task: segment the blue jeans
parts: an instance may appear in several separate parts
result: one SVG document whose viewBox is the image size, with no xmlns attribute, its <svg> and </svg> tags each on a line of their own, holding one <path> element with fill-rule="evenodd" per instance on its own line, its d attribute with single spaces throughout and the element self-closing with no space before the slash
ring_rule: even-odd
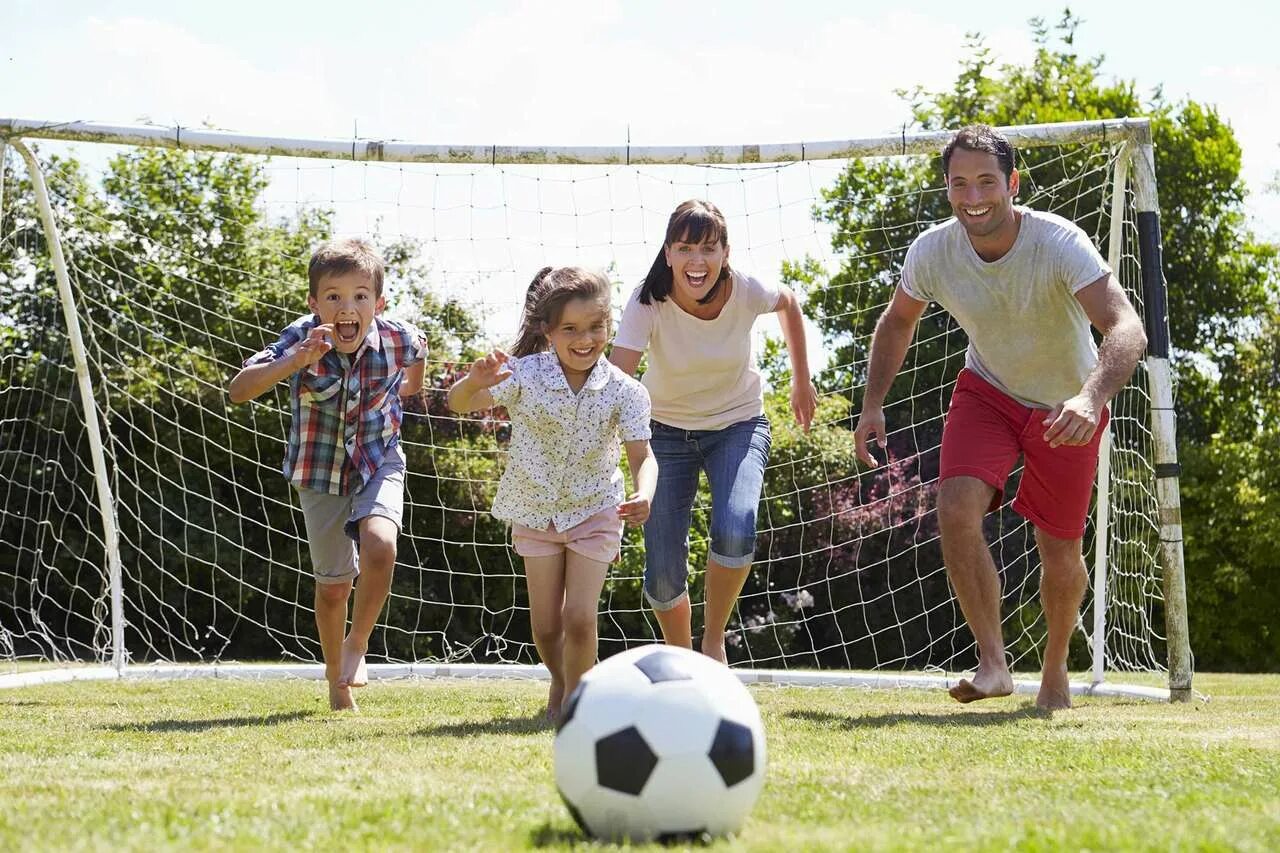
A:
<svg viewBox="0 0 1280 853">
<path fill-rule="evenodd" d="M 660 470 L 649 519 L 644 526 L 646 556 L 644 594 L 654 610 L 670 610 L 687 597 L 688 555 L 692 508 L 697 492 L 700 472 L 706 472 L 712 496 L 709 560 L 727 568 L 749 568 L 754 556 L 757 514 L 771 443 L 770 423 L 763 415 L 716 430 L 684 430 L 653 421 L 650 444 Z"/>
</svg>

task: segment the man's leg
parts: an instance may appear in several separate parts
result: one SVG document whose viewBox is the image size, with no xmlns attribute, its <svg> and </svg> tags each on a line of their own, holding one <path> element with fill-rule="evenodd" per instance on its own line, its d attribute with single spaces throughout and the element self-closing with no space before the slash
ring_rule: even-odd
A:
<svg viewBox="0 0 1280 853">
<path fill-rule="evenodd" d="M 982 529 L 982 521 L 994 494 L 993 487 L 975 477 L 957 476 L 945 480 L 939 485 L 937 504 L 944 559 L 949 577 L 962 611 L 978 646 L 979 662 L 973 680 L 963 679 L 949 691 L 953 698 L 964 703 L 986 698 L 1009 695 L 1014 685 L 1006 662 L 1001 627 L 1000 609 L 1001 593 L 997 571 Z"/>
<path fill-rule="evenodd" d="M 1070 708 L 1071 704 L 1067 664 L 1070 636 L 1075 627 L 1087 584 L 1087 573 L 1082 554 L 1082 539 L 1061 539 L 1036 528 L 1036 539 L 1042 565 L 1040 593 L 1048 629 L 1041 684 L 1036 703 L 1041 709 L 1050 710 Z"/>
<path fill-rule="evenodd" d="M 397 551 L 398 525 L 387 517 L 370 515 L 360 519 L 358 525 L 360 540 L 360 574 L 356 585 L 350 631 L 343 644 L 342 657 L 342 681 L 354 687 L 364 686 L 367 682 L 364 663 L 370 636 L 389 594 Z"/>
</svg>

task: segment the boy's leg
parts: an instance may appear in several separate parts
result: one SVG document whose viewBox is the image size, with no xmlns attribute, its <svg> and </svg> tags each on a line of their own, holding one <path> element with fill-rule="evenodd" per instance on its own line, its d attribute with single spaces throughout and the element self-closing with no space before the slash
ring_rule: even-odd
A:
<svg viewBox="0 0 1280 853">
<path fill-rule="evenodd" d="M 595 664 L 598 652 L 598 614 L 600 595 L 609 566 L 608 562 L 592 559 L 574 551 L 567 551 L 565 561 L 565 588 L 563 606 L 563 628 L 564 632 L 563 663 L 565 696 L 569 695 L 577 686 L 583 674 Z"/>
<path fill-rule="evenodd" d="M 360 519 L 358 524 L 360 539 L 360 576 L 356 584 L 350 631 L 342 647 L 342 681 L 356 688 L 367 684 L 364 661 L 371 633 L 384 606 L 390 590 L 397 550 L 398 525 L 387 517 L 371 515 Z"/>
<path fill-rule="evenodd" d="M 564 627 L 561 616 L 565 601 L 566 553 L 562 550 L 557 554 L 537 556 L 524 556 L 526 580 L 529 600 L 531 632 L 540 657 L 552 677 L 546 714 L 549 719 L 555 718 L 564 699 L 566 685 L 564 665 Z"/>
<path fill-rule="evenodd" d="M 355 705 L 347 685 L 340 682 L 340 668 L 343 646 L 343 637 L 346 625 L 347 609 L 352 585 L 349 580 L 335 583 L 316 582 L 314 599 L 316 624 L 325 665 L 325 676 L 329 686 L 331 710 L 355 710 Z"/>
<path fill-rule="evenodd" d="M 397 550 L 397 541 L 403 514 L 404 474 L 403 456 L 397 451 L 389 456 L 359 492 L 352 496 L 351 513 L 346 526 L 346 533 L 359 544 L 360 579 L 357 583 L 350 631 L 343 646 L 342 681 L 352 686 L 364 686 L 367 682 L 365 659 L 370 636 L 390 591 Z"/>
<path fill-rule="evenodd" d="M 316 581 L 314 597 L 316 622 L 329 689 L 330 705 L 333 710 L 355 709 L 348 687 L 341 682 L 342 645 L 352 581 L 357 572 L 357 560 L 354 545 L 343 529 L 350 512 L 350 498 L 298 487 L 298 494 L 304 516 L 313 571 Z"/>
</svg>

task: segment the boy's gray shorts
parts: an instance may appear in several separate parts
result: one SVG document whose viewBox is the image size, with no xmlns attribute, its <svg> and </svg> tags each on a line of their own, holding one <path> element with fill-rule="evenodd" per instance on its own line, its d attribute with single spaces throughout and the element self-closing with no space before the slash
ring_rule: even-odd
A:
<svg viewBox="0 0 1280 853">
<path fill-rule="evenodd" d="M 353 580 L 359 573 L 358 543 L 359 539 L 358 521 L 369 516 L 379 516 L 391 519 L 400 530 L 403 515 L 404 463 L 392 454 L 375 473 L 360 491 L 351 495 L 336 495 L 296 486 L 304 515 L 314 576 L 318 583 L 339 583 Z"/>
</svg>

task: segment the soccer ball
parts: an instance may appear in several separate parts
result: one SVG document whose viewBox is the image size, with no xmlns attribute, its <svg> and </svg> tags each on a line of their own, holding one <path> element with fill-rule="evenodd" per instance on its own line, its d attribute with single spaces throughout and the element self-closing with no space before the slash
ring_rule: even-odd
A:
<svg viewBox="0 0 1280 853">
<path fill-rule="evenodd" d="M 728 668 L 707 657 L 679 647 L 652 644 L 614 655 L 587 672 L 570 697 L 558 723 L 554 746 L 555 783 L 571 814 L 586 834 L 605 839 L 642 841 L 727 833 L 738 830 L 756 800 L 764 781 L 765 739 L 758 708 L 747 689 Z"/>
</svg>

